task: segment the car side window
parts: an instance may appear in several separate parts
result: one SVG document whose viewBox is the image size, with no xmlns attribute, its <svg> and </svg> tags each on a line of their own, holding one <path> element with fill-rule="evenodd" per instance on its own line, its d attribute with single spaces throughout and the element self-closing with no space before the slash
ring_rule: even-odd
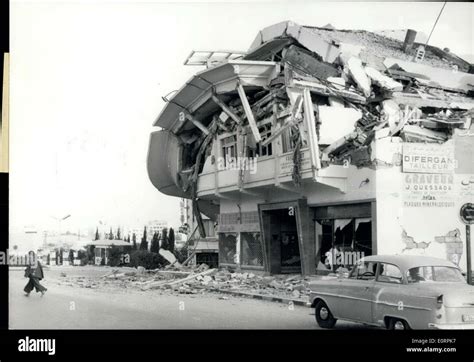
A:
<svg viewBox="0 0 474 362">
<path fill-rule="evenodd" d="M 396 266 L 392 264 L 382 263 L 380 263 L 379 269 L 379 273 L 376 281 L 383 282 L 401 284 L 402 282 L 402 274 L 399 268 Z"/>
<path fill-rule="evenodd" d="M 353 278 L 361 280 L 371 280 L 375 279 L 376 272 L 376 268 L 377 264 L 374 262 L 359 262 L 361 263 L 357 264 L 352 272 L 350 277 Z"/>
</svg>

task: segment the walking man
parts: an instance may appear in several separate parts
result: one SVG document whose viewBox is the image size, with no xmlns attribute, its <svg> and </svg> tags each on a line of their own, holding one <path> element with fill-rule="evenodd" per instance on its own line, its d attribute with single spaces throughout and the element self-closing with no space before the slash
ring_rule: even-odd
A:
<svg viewBox="0 0 474 362">
<path fill-rule="evenodd" d="M 47 290 L 44 286 L 41 285 L 39 281 L 44 278 L 43 269 L 40 262 L 37 259 L 35 253 L 31 250 L 28 255 L 28 265 L 25 271 L 25 277 L 29 278 L 28 282 L 24 289 L 26 296 L 29 296 L 31 291 L 36 288 L 36 292 L 41 292 L 41 296 L 43 296 Z"/>
</svg>

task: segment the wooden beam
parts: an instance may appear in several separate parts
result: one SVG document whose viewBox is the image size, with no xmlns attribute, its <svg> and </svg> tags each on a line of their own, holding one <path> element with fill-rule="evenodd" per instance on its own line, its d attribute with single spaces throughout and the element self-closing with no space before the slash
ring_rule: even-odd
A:
<svg viewBox="0 0 474 362">
<path fill-rule="evenodd" d="M 0 143 L 1 141 L 0 156 L 0 172 L 9 172 L 9 53 L 4 53 L 3 85 L 2 112 L 1 134 Z"/>
<path fill-rule="evenodd" d="M 196 120 L 190 113 L 186 113 L 186 119 L 188 119 L 190 121 L 198 128 L 207 136 L 210 133 L 207 127 L 203 125 L 200 121 Z"/>
<path fill-rule="evenodd" d="M 313 178 L 317 177 L 316 176 L 315 171 L 321 169 L 321 162 L 319 152 L 318 140 L 316 132 L 316 126 L 314 114 L 314 110 L 310 92 L 309 88 L 305 88 L 303 92 L 304 118 L 308 135 L 308 140 L 310 151 L 310 156 L 312 165 L 313 173 Z"/>
<path fill-rule="evenodd" d="M 225 113 L 231 118 L 238 124 L 239 124 L 243 123 L 241 119 L 224 103 L 218 98 L 214 95 L 212 95 L 212 99 L 223 111 Z"/>
<path fill-rule="evenodd" d="M 267 146 L 268 144 L 272 142 L 284 132 L 285 130 L 294 125 L 293 121 L 290 119 L 289 119 L 280 127 L 274 129 L 276 130 L 272 130 L 272 132 L 271 136 L 266 139 L 262 141 L 261 145 L 263 146 Z"/>
<path fill-rule="evenodd" d="M 261 142 L 261 137 L 253 114 L 247 98 L 243 87 L 240 83 L 238 83 L 237 88 L 244 110 L 254 137 L 256 142 Z"/>
</svg>

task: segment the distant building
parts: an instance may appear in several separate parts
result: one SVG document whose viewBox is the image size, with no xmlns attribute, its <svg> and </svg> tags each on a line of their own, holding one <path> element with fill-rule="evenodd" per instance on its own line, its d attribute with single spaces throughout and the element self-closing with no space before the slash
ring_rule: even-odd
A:
<svg viewBox="0 0 474 362">
<path fill-rule="evenodd" d="M 152 239 L 155 232 L 156 233 L 161 234 L 164 228 L 168 228 L 168 222 L 161 220 L 155 220 L 149 221 L 146 225 L 140 226 L 136 226 L 129 229 L 129 233 L 131 240 L 134 233 L 136 236 L 137 244 L 140 243 L 143 236 L 144 231 L 144 227 L 146 226 L 147 234 L 147 240 L 149 243 Z"/>
<path fill-rule="evenodd" d="M 192 213 L 192 201 L 185 199 L 185 203 L 187 211 L 186 216 L 186 223 L 188 226 L 188 238 L 190 238 L 188 244 L 189 249 L 188 251 L 188 255 L 194 255 L 190 263 L 196 265 L 204 263 L 212 267 L 218 267 L 219 259 L 219 246 L 216 231 L 217 223 L 212 220 L 203 214 L 202 215 L 203 222 L 206 233 L 206 237 L 204 238 L 200 237 L 198 230 L 196 230 L 197 226 L 196 220 Z"/>
<path fill-rule="evenodd" d="M 103 239 L 101 240 L 92 241 L 88 246 L 93 246 L 95 255 L 94 261 L 95 265 L 101 265 L 103 259 L 106 266 L 109 258 L 110 249 L 114 246 L 118 247 L 124 250 L 132 245 L 122 240 L 115 240 Z"/>
</svg>

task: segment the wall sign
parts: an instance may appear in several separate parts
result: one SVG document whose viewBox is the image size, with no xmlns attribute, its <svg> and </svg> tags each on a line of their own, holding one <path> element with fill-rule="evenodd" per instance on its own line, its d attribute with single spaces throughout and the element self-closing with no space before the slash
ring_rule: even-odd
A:
<svg viewBox="0 0 474 362">
<path fill-rule="evenodd" d="M 280 176 L 284 176 L 292 174 L 293 170 L 294 163 L 293 160 L 293 152 L 290 153 L 282 156 L 280 156 Z M 301 161 L 301 171 L 304 171 L 311 168 L 310 160 L 309 156 L 309 152 L 308 150 L 304 150 L 303 152 L 302 150 Z"/>
<path fill-rule="evenodd" d="M 421 173 L 406 173 L 404 177 L 403 203 L 404 207 L 451 207 L 455 206 L 455 201 L 456 193 L 453 192 L 455 187 L 454 182 L 454 175 Z"/>
<path fill-rule="evenodd" d="M 402 170 L 406 173 L 453 173 L 457 163 L 454 156 L 454 148 L 452 144 L 443 144 L 445 145 L 435 144 L 409 143 L 405 143 L 403 146 L 403 155 Z"/>
</svg>

